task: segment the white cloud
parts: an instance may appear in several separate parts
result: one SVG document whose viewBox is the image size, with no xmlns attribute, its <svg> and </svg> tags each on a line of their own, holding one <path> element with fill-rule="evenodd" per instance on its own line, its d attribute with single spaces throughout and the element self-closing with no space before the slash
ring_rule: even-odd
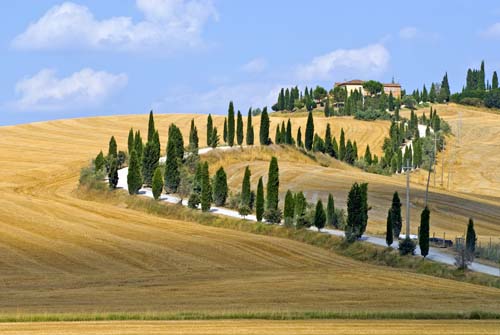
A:
<svg viewBox="0 0 500 335">
<path fill-rule="evenodd" d="M 417 37 L 419 33 L 418 29 L 415 27 L 403 27 L 399 32 L 399 38 L 407 40 L 412 39 Z"/>
<path fill-rule="evenodd" d="M 500 38 L 500 22 L 499 22 L 490 26 L 480 34 L 483 36 L 489 38 Z"/>
<path fill-rule="evenodd" d="M 211 0 L 136 0 L 137 7 L 144 14 L 145 20 L 134 23 L 131 17 L 112 17 L 108 19 L 98 20 L 87 7 L 70 2 L 55 6 L 48 10 L 38 21 L 31 23 L 27 29 L 13 40 L 13 46 L 22 49 L 51 49 L 68 48 L 126 50 L 133 50 L 159 48 L 170 51 L 182 47 L 192 47 L 201 44 L 201 33 L 204 26 L 211 18 L 217 19 L 217 13 Z"/>
<path fill-rule="evenodd" d="M 263 58 L 256 58 L 243 65 L 242 70 L 249 73 L 257 73 L 261 72 L 265 70 L 267 66 L 267 61 Z"/>
<path fill-rule="evenodd" d="M 385 71 L 388 65 L 390 57 L 389 51 L 382 44 L 378 43 L 357 49 L 339 49 L 324 55 L 319 56 L 314 58 L 309 64 L 300 66 L 297 71 L 298 78 L 302 80 L 331 80 L 335 75 L 338 76 L 335 72 L 341 72 L 350 76 L 366 76 L 372 74 L 377 74 Z"/>
<path fill-rule="evenodd" d="M 47 110 L 76 109 L 96 105 L 113 93 L 126 85 L 128 80 L 126 74 L 113 74 L 106 72 L 85 68 L 80 71 L 76 72 L 65 78 L 58 78 L 55 71 L 51 69 L 44 69 L 31 77 L 20 80 L 16 85 L 15 91 L 20 97 L 14 104 L 15 107 L 25 110 Z"/>
</svg>

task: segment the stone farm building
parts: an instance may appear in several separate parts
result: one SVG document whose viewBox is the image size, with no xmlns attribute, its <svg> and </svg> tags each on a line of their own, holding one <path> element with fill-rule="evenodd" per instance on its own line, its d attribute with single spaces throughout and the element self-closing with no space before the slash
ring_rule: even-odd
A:
<svg viewBox="0 0 500 335">
<path fill-rule="evenodd" d="M 338 83 L 335 83 L 335 87 L 339 86 L 347 88 L 346 89 L 348 97 L 355 90 L 361 90 L 362 94 L 366 96 L 368 93 L 363 88 L 364 80 L 352 80 L 350 81 Z M 401 98 L 401 85 L 396 83 L 385 83 L 383 85 L 384 93 L 388 95 L 392 92 L 393 98 Z"/>
</svg>

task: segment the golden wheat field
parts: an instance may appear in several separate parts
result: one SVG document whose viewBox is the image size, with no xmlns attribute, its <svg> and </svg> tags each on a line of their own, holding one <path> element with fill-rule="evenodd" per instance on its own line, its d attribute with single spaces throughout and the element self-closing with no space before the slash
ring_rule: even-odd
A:
<svg viewBox="0 0 500 335">
<path fill-rule="evenodd" d="M 500 290 L 365 264 L 310 246 L 293 241 L 204 226 L 192 223 L 161 218 L 117 205 L 81 199 L 76 193 L 79 171 L 100 149 L 107 150 L 108 136 L 115 134 L 120 148 L 125 148 L 128 129 L 132 126 L 145 132 L 148 115 L 104 117 L 53 121 L 0 128 L 2 143 L 0 150 L 0 278 L 0 313 L 151 311 L 181 312 L 186 311 L 212 312 L 243 311 L 401 311 L 401 303 L 407 311 L 500 311 Z M 281 163 L 282 191 L 288 186 L 302 188 L 313 198 L 315 192 L 334 191 L 341 206 L 344 199 L 343 195 L 354 179 L 370 180 L 371 200 L 375 207 L 397 187 L 401 186 L 400 179 L 365 174 L 342 165 L 329 168 L 310 161 L 294 162 Z M 358 140 L 359 145 L 381 143 L 386 131 L 385 122 L 369 123 L 343 118 L 331 120 L 335 129 L 346 128 L 348 137 Z M 191 118 L 195 118 L 203 141 L 205 116 L 157 115 L 156 122 L 165 144 L 167 125 L 173 121 L 187 132 Z M 500 217 L 496 205 L 479 202 L 475 200 L 464 200 L 464 205 L 491 206 L 490 217 Z M 254 177 L 267 168 L 267 161 L 251 161 Z M 235 186 L 242 163 L 226 166 Z M 444 203 L 453 199 L 441 193 L 437 193 Z M 478 230 L 489 227 L 480 220 Z M 222 126 L 222 118 L 216 117 L 216 125 Z M 375 208 L 373 212 L 384 212 L 385 208 Z M 109 332 L 117 331 L 111 326 Z"/>
<path fill-rule="evenodd" d="M 410 335 L 426 334 L 435 335 L 449 335 L 453 334 L 468 335 L 499 334 L 500 322 L 496 321 L 461 321 L 457 320 L 445 321 L 414 321 L 410 320 L 392 321 L 388 320 L 378 321 L 346 321 L 342 320 L 324 321 L 320 320 L 316 321 L 235 321 L 229 320 L 227 321 L 183 321 L 151 322 L 82 322 L 60 323 L 38 323 L 0 324 L 0 330 L 1 334 L 16 335 L 44 334 L 57 335 L 61 334 L 68 335 L 103 334 L 108 335 L 170 334 L 175 335 L 185 334 L 202 335 L 246 334 L 279 335 L 291 334 L 304 335 L 342 334 L 347 335 L 378 335 L 387 334 Z"/>
</svg>

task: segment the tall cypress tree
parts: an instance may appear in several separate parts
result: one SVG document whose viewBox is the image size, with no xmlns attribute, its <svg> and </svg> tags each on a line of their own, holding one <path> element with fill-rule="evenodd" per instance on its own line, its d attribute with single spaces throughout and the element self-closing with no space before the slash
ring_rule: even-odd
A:
<svg viewBox="0 0 500 335">
<path fill-rule="evenodd" d="M 135 194 L 139 191 L 142 186 L 142 179 L 140 165 L 138 156 L 134 148 L 131 154 L 129 163 L 127 179 L 128 189 L 130 195 Z"/>
<path fill-rule="evenodd" d="M 281 135 L 279 123 L 276 128 L 275 137 L 274 143 L 277 144 L 281 144 Z"/>
<path fill-rule="evenodd" d="M 476 241 L 477 239 L 474 227 L 474 222 L 472 218 L 469 218 L 468 227 L 467 225 L 466 243 L 465 241 L 467 253 L 472 257 L 474 253 L 476 248 Z"/>
<path fill-rule="evenodd" d="M 169 127 L 167 149 L 166 154 L 165 175 L 164 179 L 165 187 L 165 191 L 168 193 L 176 193 L 180 182 L 180 170 L 179 168 L 183 154 L 183 152 L 179 152 L 179 147 L 178 128 L 173 124 Z"/>
<path fill-rule="evenodd" d="M 105 166 L 105 161 L 104 156 L 101 149 L 101 151 L 96 157 L 94 161 L 94 165 L 95 169 L 96 172 L 102 170 Z"/>
<path fill-rule="evenodd" d="M 262 177 L 260 177 L 258 182 L 256 198 L 256 218 L 258 222 L 261 222 L 263 217 L 264 211 L 264 192 L 263 181 Z"/>
<path fill-rule="evenodd" d="M 330 124 L 328 123 L 326 128 L 325 135 L 325 153 L 331 156 L 334 156 L 332 139 L 331 132 Z"/>
<path fill-rule="evenodd" d="M 339 149 L 339 160 L 345 160 L 346 150 L 345 136 L 343 128 L 341 128 L 340 138 Z"/>
<path fill-rule="evenodd" d="M 148 134 L 147 141 L 150 142 L 154 139 L 153 138 L 155 131 L 155 126 L 153 114 L 153 113 L 152 109 L 149 114 L 148 130 Z"/>
<path fill-rule="evenodd" d="M 144 148 L 142 164 L 142 169 L 143 181 L 145 185 L 150 186 L 152 185 L 152 181 L 154 172 L 158 166 L 159 162 L 160 155 L 160 151 L 159 144 L 155 143 L 155 136 L 153 133 L 152 140 L 147 142 Z"/>
<path fill-rule="evenodd" d="M 279 170 L 277 158 L 273 156 L 270 162 L 268 174 L 267 191 L 267 210 L 275 210 L 278 208 L 279 196 Z"/>
<path fill-rule="evenodd" d="M 138 130 L 135 135 L 134 140 L 134 149 L 136 152 L 139 164 L 140 166 L 142 162 L 143 152 L 143 143 L 140 131 Z"/>
<path fill-rule="evenodd" d="M 260 141 L 261 145 L 269 145 L 269 130 L 270 122 L 269 117 L 267 111 L 267 107 L 264 107 L 261 114 L 260 129 Z"/>
<path fill-rule="evenodd" d="M 336 227 L 334 199 L 332 194 L 329 194 L 328 198 L 327 209 L 327 217 L 326 215 L 327 220 L 326 223 L 331 226 Z"/>
<path fill-rule="evenodd" d="M 228 133 L 227 124 L 227 117 L 225 117 L 224 120 L 223 137 L 224 143 L 228 144 L 227 143 L 227 137 Z"/>
<path fill-rule="evenodd" d="M 189 138 L 189 150 L 193 153 L 198 154 L 199 144 L 199 139 L 198 135 L 197 128 L 194 123 L 194 119 L 192 119 L 191 124 Z"/>
<path fill-rule="evenodd" d="M 360 232 L 362 228 L 363 223 L 363 219 L 362 198 L 361 191 L 358 183 L 354 183 L 351 188 L 348 195 L 347 206 L 347 222 L 346 226 L 345 235 L 347 242 L 352 243 L 360 236 Z"/>
<path fill-rule="evenodd" d="M 314 226 L 319 230 L 317 231 L 321 231 L 322 228 L 324 228 L 326 220 L 326 216 L 323 205 L 321 200 L 320 198 L 317 202 L 315 210 L 314 222 Z"/>
<path fill-rule="evenodd" d="M 498 89 L 499 87 L 499 85 L 497 73 L 496 71 L 493 72 L 492 81 L 492 89 Z"/>
<path fill-rule="evenodd" d="M 332 116 L 331 110 L 330 109 L 329 100 L 327 97 L 325 105 L 324 110 L 325 117 L 329 117 Z"/>
<path fill-rule="evenodd" d="M 202 172 L 201 194 L 201 207 L 202 211 L 206 212 L 210 210 L 212 199 L 212 191 L 210 183 L 209 171 L 208 162 L 204 162 Z"/>
<path fill-rule="evenodd" d="M 220 139 L 218 134 L 217 127 L 214 127 L 212 130 L 212 136 L 210 144 L 210 147 L 215 148 L 218 146 L 219 142 Z"/>
<path fill-rule="evenodd" d="M 450 90 L 447 73 L 445 73 L 445 74 L 442 81 L 440 91 L 439 93 L 441 102 L 446 101 L 446 102 L 449 101 L 450 95 Z M 483 84 L 484 86 L 484 82 L 483 80 Z"/>
<path fill-rule="evenodd" d="M 157 200 L 160 198 L 162 192 L 163 186 L 163 178 L 161 172 L 161 168 L 157 167 L 154 172 L 154 173 L 152 181 L 152 191 L 154 199 Z"/>
<path fill-rule="evenodd" d="M 251 194 L 250 181 L 251 176 L 251 172 L 248 165 L 247 165 L 244 173 L 244 177 L 242 182 L 241 197 L 241 206 L 245 206 L 250 209 Z"/>
<path fill-rule="evenodd" d="M 234 144 L 235 130 L 235 121 L 234 110 L 234 106 L 232 101 L 230 101 L 228 109 L 228 144 L 231 148 Z"/>
<path fill-rule="evenodd" d="M 212 137 L 213 125 L 213 121 L 210 113 L 207 118 L 207 132 L 206 136 L 207 140 L 207 146 L 210 147 L 211 145 Z"/>
<path fill-rule="evenodd" d="M 481 63 L 480 72 L 479 71 L 478 82 L 478 89 L 481 90 L 485 90 L 485 70 L 484 59 Z"/>
<path fill-rule="evenodd" d="M 134 147 L 134 143 L 135 143 L 134 139 L 134 135 L 133 128 L 131 128 L 129 132 L 128 139 L 128 151 L 129 157 Z"/>
<path fill-rule="evenodd" d="M 284 213 L 285 224 L 290 225 L 293 219 L 294 213 L 294 208 L 295 206 L 294 201 L 294 197 L 293 193 L 289 190 L 288 190 L 285 197 L 284 211 L 283 215 Z"/>
<path fill-rule="evenodd" d="M 297 133 L 297 145 L 299 148 L 303 146 L 302 140 L 301 127 L 299 127 Z"/>
<path fill-rule="evenodd" d="M 292 145 L 294 141 L 293 142 L 292 131 L 292 127 L 290 119 L 290 117 L 287 122 L 286 134 L 285 139 L 285 143 L 289 145 Z"/>
<path fill-rule="evenodd" d="M 372 164 L 372 157 L 369 145 L 367 145 L 365 152 L 364 159 L 367 164 L 370 165 Z"/>
<path fill-rule="evenodd" d="M 213 184 L 213 199 L 216 206 L 224 206 L 227 198 L 228 192 L 227 180 L 227 176 L 222 166 L 216 172 Z"/>
<path fill-rule="evenodd" d="M 118 161 L 117 157 L 111 155 L 110 159 L 108 176 L 109 186 L 111 189 L 115 189 L 117 185 L 119 179 L 118 172 Z"/>
<path fill-rule="evenodd" d="M 314 136 L 314 122 L 312 113 L 311 110 L 308 114 L 308 118 L 307 119 L 305 137 L 304 141 L 306 150 L 310 151 L 312 149 Z"/>
<path fill-rule="evenodd" d="M 109 144 L 108 153 L 108 157 L 117 157 L 117 144 L 115 139 L 113 135 L 110 139 Z"/>
<path fill-rule="evenodd" d="M 242 115 L 240 111 L 238 109 L 237 118 L 237 130 L 236 132 L 237 142 L 240 147 L 243 143 L 244 136 L 243 125 Z"/>
<path fill-rule="evenodd" d="M 392 203 L 391 208 L 392 218 L 393 228 L 394 238 L 398 238 L 401 232 L 402 226 L 401 206 L 401 202 L 397 190 L 393 195 Z"/>
<path fill-rule="evenodd" d="M 252 146 L 254 143 L 254 131 L 252 121 L 252 109 L 250 108 L 248 112 L 247 121 L 246 139 L 246 143 L 247 145 Z"/>
<path fill-rule="evenodd" d="M 392 212 L 390 208 L 388 211 L 388 212 L 386 224 L 386 243 L 388 246 L 389 248 L 393 243 L 393 231 Z"/>
<path fill-rule="evenodd" d="M 427 206 L 426 206 L 422 212 L 421 215 L 421 220 L 419 232 L 419 244 L 421 252 L 421 254 L 424 258 L 428 255 L 429 249 L 429 226 L 430 212 Z"/>
<path fill-rule="evenodd" d="M 339 156 L 339 149 L 336 138 L 334 137 L 332 141 L 332 146 L 333 156 L 334 158 L 338 158 Z"/>
</svg>

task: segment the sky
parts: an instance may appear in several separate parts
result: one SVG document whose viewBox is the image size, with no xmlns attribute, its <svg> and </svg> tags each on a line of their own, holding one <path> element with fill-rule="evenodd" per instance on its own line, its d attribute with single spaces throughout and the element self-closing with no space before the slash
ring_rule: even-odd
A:
<svg viewBox="0 0 500 335">
<path fill-rule="evenodd" d="M 335 82 L 353 79 L 372 79 L 384 82 L 397 81 L 408 91 L 440 81 L 447 71 L 452 91 L 459 91 L 464 84 L 467 67 L 477 67 L 485 59 L 487 79 L 494 70 L 500 71 L 500 1 L 471 1 L 342 1 L 314 0 L 310 1 L 260 0 L 244 1 L 224 0 L 74 0 L 65 2 L 52 0 L 18 0 L 0 2 L 0 70 L 0 125 L 7 125 L 66 118 L 121 114 L 160 113 L 226 113 L 230 99 L 245 115 L 250 107 L 272 106 L 281 87 L 320 85 L 330 90 Z"/>
</svg>

